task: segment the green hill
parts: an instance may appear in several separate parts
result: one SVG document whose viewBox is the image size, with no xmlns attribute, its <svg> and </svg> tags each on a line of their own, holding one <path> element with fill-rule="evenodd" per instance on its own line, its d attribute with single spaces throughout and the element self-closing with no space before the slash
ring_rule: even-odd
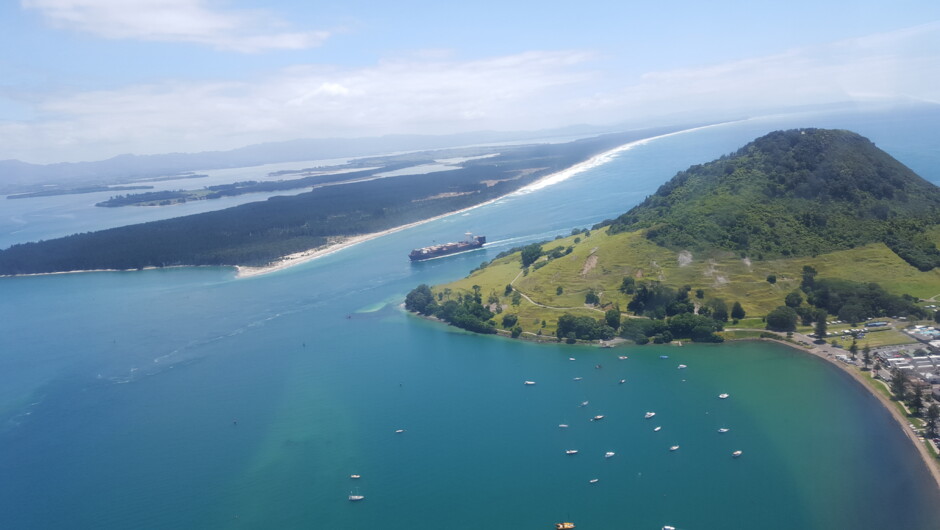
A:
<svg viewBox="0 0 940 530">
<path fill-rule="evenodd" d="M 940 265 L 940 252 L 923 235 L 924 230 L 940 221 L 940 190 L 864 138 L 850 131 L 806 129 L 774 132 L 753 141 L 735 153 L 706 164 L 694 166 L 676 175 L 653 195 L 620 217 L 602 224 L 610 226 L 610 233 L 647 229 L 646 236 L 659 245 L 673 249 L 733 251 L 759 259 L 792 256 L 811 256 L 882 241 L 909 263 L 925 271 Z"/>
<path fill-rule="evenodd" d="M 914 301 L 940 296 L 940 270 L 936 243 L 940 238 L 940 191 L 862 137 L 847 131 L 805 129 L 771 133 L 720 159 L 682 171 L 642 203 L 614 220 L 496 258 L 458 282 L 414 291 L 406 305 L 417 312 L 435 315 L 455 325 L 489 333 L 501 330 L 517 335 L 587 339 L 608 338 L 614 334 L 640 341 L 645 337 L 710 339 L 730 321 L 741 320 L 736 327 L 764 328 L 760 318 L 772 313 L 788 299 L 803 326 L 830 314 L 854 322 L 868 317 L 908 315 L 921 318 L 928 313 Z"/>
</svg>

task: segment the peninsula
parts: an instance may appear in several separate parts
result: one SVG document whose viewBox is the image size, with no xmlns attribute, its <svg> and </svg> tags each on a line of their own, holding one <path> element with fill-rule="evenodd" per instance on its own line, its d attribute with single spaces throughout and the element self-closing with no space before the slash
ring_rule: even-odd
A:
<svg viewBox="0 0 940 530">
<path fill-rule="evenodd" d="M 288 189 L 298 185 L 312 187 L 311 191 L 289 196 L 278 196 L 228 209 L 47 240 L 15 245 L 0 252 L 0 275 L 13 275 L 98 270 L 130 270 L 158 267 L 212 265 L 264 267 L 287 257 L 295 257 L 331 248 L 337 242 L 347 242 L 478 205 L 500 197 L 628 143 L 682 130 L 678 126 L 603 135 L 564 143 L 503 146 L 488 149 L 485 156 L 471 156 L 442 170 L 412 173 L 398 169 L 436 158 L 441 154 L 425 153 L 371 160 L 388 172 L 384 173 L 370 167 L 340 174 L 312 175 L 304 169 L 298 182 L 241 184 L 215 194 Z M 180 196 L 143 196 L 143 204 L 171 203 L 189 196 L 185 192 Z M 138 198 L 123 197 L 114 203 L 138 204 Z"/>
<path fill-rule="evenodd" d="M 939 485 L 935 442 L 919 443 L 940 436 L 940 405 L 929 403 L 940 388 L 930 385 L 939 369 L 927 354 L 935 348 L 933 321 L 940 321 L 937 299 L 940 294 L 940 190 L 856 133 L 840 130 L 801 129 L 775 132 L 754 140 L 734 153 L 680 172 L 645 201 L 618 217 L 547 241 L 513 249 L 472 271 L 467 278 L 439 286 L 419 285 L 406 296 L 405 309 L 475 332 L 544 341 L 661 343 L 720 342 L 729 339 L 772 339 L 829 360 L 855 377 L 885 404 L 918 447 Z"/>
</svg>

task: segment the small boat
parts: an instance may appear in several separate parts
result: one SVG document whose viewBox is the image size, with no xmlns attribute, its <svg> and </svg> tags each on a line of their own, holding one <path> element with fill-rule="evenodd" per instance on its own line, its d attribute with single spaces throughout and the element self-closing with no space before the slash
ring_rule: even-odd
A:
<svg viewBox="0 0 940 530">
<path fill-rule="evenodd" d="M 361 476 L 357 474 L 354 474 L 349 476 L 351 477 L 349 478 L 353 479 L 357 479 L 361 478 Z"/>
<path fill-rule="evenodd" d="M 575 528 L 575 524 L 570 522 L 562 522 L 560 523 L 556 523 L 556 530 L 568 530 L 573 529 Z"/>
<path fill-rule="evenodd" d="M 569 361 L 574 361 L 577 360 L 573 357 L 569 357 Z"/>
<path fill-rule="evenodd" d="M 740 457 L 743 453 L 743 451 L 739 450 L 737 450 L 733 452 L 732 455 L 734 458 Z"/>
<path fill-rule="evenodd" d="M 576 381 L 580 381 L 584 378 L 582 377 L 574 377 L 573 380 Z"/>
<path fill-rule="evenodd" d="M 567 428 L 570 426 L 567 424 L 559 424 L 558 427 L 561 428 Z"/>
<path fill-rule="evenodd" d="M 654 412 L 646 412 L 645 414 L 645 418 L 648 419 L 649 419 L 655 416 L 657 414 Z"/>
<path fill-rule="evenodd" d="M 721 399 L 725 399 L 729 397 L 729 394 L 725 393 L 722 393 L 721 395 L 720 393 L 718 397 Z"/>
<path fill-rule="evenodd" d="M 604 419 L 604 415 L 597 415 L 592 418 L 591 417 L 591 421 L 598 421 Z"/>
<path fill-rule="evenodd" d="M 620 355 L 622 356 L 618 356 L 618 359 L 621 360 L 627 360 L 628 358 L 628 356 Z"/>
<path fill-rule="evenodd" d="M 395 431 L 396 434 L 400 434 L 405 432 L 405 430 L 403 429 L 399 429 Z"/>
<path fill-rule="evenodd" d="M 667 525 L 665 526 L 663 526 L 662 530 L 676 530 L 675 527 Z"/>
<path fill-rule="evenodd" d="M 605 458 L 610 458 L 616 455 L 615 454 L 615 453 L 611 451 L 609 451 L 605 453 Z"/>
<path fill-rule="evenodd" d="M 660 359 L 667 359 L 669 358 L 668 355 L 659 355 Z"/>
<path fill-rule="evenodd" d="M 679 449 L 679 445 L 674 445 L 670 447 L 670 451 L 675 451 Z"/>
<path fill-rule="evenodd" d="M 727 428 L 719 428 L 718 431 L 720 433 L 725 433 L 729 431 L 731 429 Z"/>
<path fill-rule="evenodd" d="M 625 379 L 621 379 L 620 381 L 619 379 L 619 384 L 623 384 L 627 381 Z"/>
<path fill-rule="evenodd" d="M 683 364 L 679 364 L 678 367 L 678 369 L 683 369 L 687 368 L 687 365 Z"/>
<path fill-rule="evenodd" d="M 594 484 L 598 482 L 600 480 L 597 478 L 593 478 L 589 480 L 589 483 Z"/>
<path fill-rule="evenodd" d="M 524 385 L 534 385 L 537 384 L 533 381 L 524 381 Z"/>
<path fill-rule="evenodd" d="M 567 450 L 564 452 L 568 455 L 573 455 L 578 453 L 578 450 L 570 449 L 568 450 Z"/>
<path fill-rule="evenodd" d="M 364 499 L 365 498 L 364 496 L 359 494 L 358 489 L 354 495 L 352 491 L 348 497 L 348 501 L 360 501 Z"/>
<path fill-rule="evenodd" d="M 653 429 L 655 433 L 656 432 L 659 432 L 662 428 L 661 426 L 658 426 Z"/>
<path fill-rule="evenodd" d="M 580 407 L 584 407 L 588 405 L 589 403 L 589 401 L 583 401 L 580 405 Z"/>
</svg>

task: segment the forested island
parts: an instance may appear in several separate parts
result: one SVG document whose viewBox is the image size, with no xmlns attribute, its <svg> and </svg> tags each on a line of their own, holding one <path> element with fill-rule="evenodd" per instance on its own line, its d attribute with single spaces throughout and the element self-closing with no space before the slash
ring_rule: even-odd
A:
<svg viewBox="0 0 940 530">
<path fill-rule="evenodd" d="M 854 324 L 877 317 L 922 318 L 934 315 L 917 302 L 940 293 L 940 250 L 940 190 L 854 132 L 838 130 L 802 129 L 775 132 L 757 139 L 733 153 L 678 173 L 652 196 L 620 216 L 548 241 L 514 249 L 484 264 L 463 280 L 435 287 L 419 286 L 406 297 L 406 308 L 473 331 L 544 340 L 605 341 L 618 337 L 639 343 L 684 340 L 715 342 L 736 334 L 723 331 L 728 325 L 785 332 L 816 324 L 825 338 L 826 322 L 837 319 Z"/>
<path fill-rule="evenodd" d="M 223 210 L 76 235 L 45 241 L 18 244 L 0 252 L 0 274 L 9 275 L 81 270 L 115 269 L 122 270 L 185 265 L 263 265 L 287 255 L 323 246 L 336 237 L 373 233 L 476 205 L 507 194 L 539 179 L 631 141 L 672 132 L 677 128 L 661 128 L 598 136 L 566 143 L 511 146 L 502 146 L 494 156 L 463 161 L 458 169 L 390 178 L 374 178 L 364 172 L 362 180 L 333 186 L 324 186 L 293 196 L 280 196 Z M 348 180 L 352 177 L 347 173 L 334 178 Z"/>
</svg>

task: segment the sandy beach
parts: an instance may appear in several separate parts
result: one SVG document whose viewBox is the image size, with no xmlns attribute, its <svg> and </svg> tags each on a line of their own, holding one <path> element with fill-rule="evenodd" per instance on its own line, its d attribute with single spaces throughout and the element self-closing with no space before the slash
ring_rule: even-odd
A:
<svg viewBox="0 0 940 530">
<path fill-rule="evenodd" d="M 723 125 L 734 122 L 725 122 L 677 131 L 630 142 L 601 153 L 563 170 L 545 176 L 509 194 L 465 208 L 378 232 L 353 236 L 337 236 L 330 244 L 285 256 L 267 265 L 259 267 L 236 266 L 236 278 L 246 278 L 270 273 L 305 263 L 342 250 L 363 242 L 386 235 L 494 203 L 505 197 L 530 193 L 561 182 L 583 172 L 610 162 L 618 155 L 631 149 L 655 140 L 681 134 Z"/>
</svg>

